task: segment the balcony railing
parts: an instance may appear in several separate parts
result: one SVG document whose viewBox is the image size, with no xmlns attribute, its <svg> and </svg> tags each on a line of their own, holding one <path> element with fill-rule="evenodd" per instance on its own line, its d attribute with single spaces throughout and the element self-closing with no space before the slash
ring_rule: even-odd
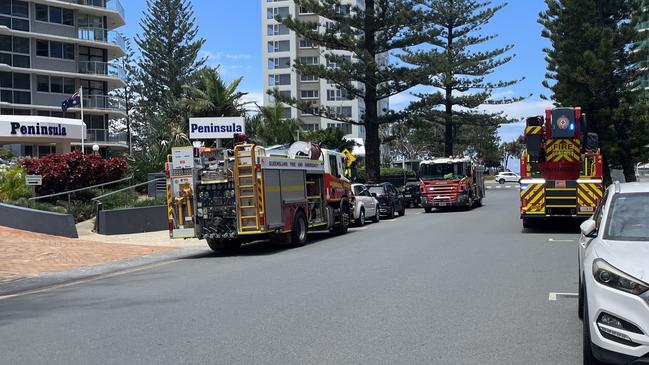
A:
<svg viewBox="0 0 649 365">
<path fill-rule="evenodd" d="M 115 11 L 119 13 L 123 19 L 126 19 L 125 12 L 124 8 L 119 0 L 77 0 L 77 3 L 81 5 L 100 7 Z"/>
<path fill-rule="evenodd" d="M 128 141 L 126 132 L 122 132 L 116 133 L 106 129 L 87 129 L 87 142 L 90 143 L 96 142 L 103 143 L 109 143 L 114 144 L 127 145 Z"/>
<path fill-rule="evenodd" d="M 121 112 L 126 113 L 126 105 L 124 99 L 115 96 L 99 95 L 84 95 L 83 100 L 84 105 L 83 106 L 84 108 L 93 109 L 102 109 Z"/>
<path fill-rule="evenodd" d="M 78 61 L 78 72 L 83 74 L 100 75 L 110 76 L 119 78 L 123 80 L 125 77 L 125 71 L 123 67 L 114 63 L 105 62 L 89 61 Z"/>
<path fill-rule="evenodd" d="M 97 27 L 86 27 L 80 26 L 78 29 L 78 38 L 80 39 L 94 41 L 98 42 L 113 43 L 119 46 L 124 50 L 125 48 L 125 41 L 124 37 L 120 34 L 116 32 L 110 32 L 106 29 Z"/>
</svg>

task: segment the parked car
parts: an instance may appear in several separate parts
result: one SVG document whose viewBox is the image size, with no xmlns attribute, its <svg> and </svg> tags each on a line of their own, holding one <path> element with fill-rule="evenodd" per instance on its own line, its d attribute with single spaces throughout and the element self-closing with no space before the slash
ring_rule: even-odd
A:
<svg viewBox="0 0 649 365">
<path fill-rule="evenodd" d="M 519 182 L 521 176 L 513 172 L 501 172 L 496 175 L 495 180 L 501 184 L 503 184 L 506 182 Z"/>
<path fill-rule="evenodd" d="M 405 205 L 408 207 L 412 206 L 419 207 L 421 203 L 421 193 L 419 185 L 421 180 L 415 179 L 409 179 L 406 183 L 403 189 L 403 194 Z"/>
<path fill-rule="evenodd" d="M 352 184 L 352 188 L 354 196 L 354 201 L 353 218 L 357 226 L 364 226 L 367 217 L 370 217 L 373 222 L 379 222 L 380 218 L 380 214 L 379 201 L 375 198 L 372 195 L 366 186 L 362 184 Z"/>
<path fill-rule="evenodd" d="M 649 183 L 631 183 L 625 184 L 615 183 L 609 187 L 593 216 L 581 225 L 582 234 L 579 241 L 579 278 L 578 313 L 583 322 L 583 364 L 598 364 L 603 363 L 616 364 L 647 363 L 647 355 L 649 351 Z"/>
<path fill-rule="evenodd" d="M 391 219 L 396 211 L 400 216 L 405 216 L 405 205 L 403 197 L 391 183 L 384 182 L 386 183 L 374 184 L 367 184 L 370 193 L 380 202 L 380 213 Z"/>
</svg>

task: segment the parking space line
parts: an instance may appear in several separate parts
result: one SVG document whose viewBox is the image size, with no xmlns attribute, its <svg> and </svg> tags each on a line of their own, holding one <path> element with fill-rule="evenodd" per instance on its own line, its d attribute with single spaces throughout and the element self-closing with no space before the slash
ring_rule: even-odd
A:
<svg viewBox="0 0 649 365">
<path fill-rule="evenodd" d="M 548 300 L 551 301 L 555 301 L 559 298 L 576 298 L 578 297 L 578 293 L 562 293 L 550 292 L 549 295 Z"/>
<path fill-rule="evenodd" d="M 576 242 L 576 240 L 572 239 L 557 239 L 549 238 L 548 241 L 549 242 L 565 243 L 569 243 Z"/>
</svg>

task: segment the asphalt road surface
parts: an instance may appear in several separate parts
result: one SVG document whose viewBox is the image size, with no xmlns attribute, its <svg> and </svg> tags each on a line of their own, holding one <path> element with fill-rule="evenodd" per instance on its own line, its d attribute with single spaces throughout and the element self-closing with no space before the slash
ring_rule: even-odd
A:
<svg viewBox="0 0 649 365">
<path fill-rule="evenodd" d="M 424 213 L 419 209 L 409 209 L 406 216 L 355 229 L 345 236 L 314 235 L 309 245 L 297 249 L 276 248 L 267 243 L 244 247 L 238 256 L 203 255 L 133 272 L 0 301 L 0 363 L 6 364 L 344 364 L 578 364 L 581 360 L 581 323 L 577 318 L 576 299 L 559 295 L 556 301 L 548 300 L 552 293 L 576 293 L 576 230 L 553 227 L 535 232 L 523 232 L 517 213 L 517 193 L 515 189 L 490 190 L 484 206 L 469 212 Z"/>
</svg>

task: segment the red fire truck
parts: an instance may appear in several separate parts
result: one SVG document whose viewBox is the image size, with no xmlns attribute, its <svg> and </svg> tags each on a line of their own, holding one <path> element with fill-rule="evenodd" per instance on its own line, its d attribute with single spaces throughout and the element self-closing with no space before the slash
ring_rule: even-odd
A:
<svg viewBox="0 0 649 365">
<path fill-rule="evenodd" d="M 203 148 L 194 149 L 192 162 L 181 153 L 172 153 L 167 164 L 168 208 L 170 234 L 172 238 L 195 238 L 206 239 L 212 250 L 234 249 L 246 242 L 269 238 L 287 239 L 292 245 L 302 245 L 306 242 L 308 230 L 328 230 L 339 233 L 346 233 L 350 220 L 352 192 L 350 182 L 343 176 L 345 156 L 335 151 L 323 150 L 310 143 L 298 142 L 286 149 L 269 149 L 253 144 L 239 144 L 231 151 Z"/>
<path fill-rule="evenodd" d="M 421 162 L 419 173 L 420 181 L 421 203 L 427 213 L 431 213 L 433 208 L 463 207 L 469 209 L 482 204 L 482 200 L 485 196 L 484 173 L 484 167 L 468 157 L 451 157 L 449 158 L 440 158 Z"/>
<path fill-rule="evenodd" d="M 525 138 L 526 148 L 521 156 L 520 213 L 524 228 L 532 226 L 534 221 L 553 217 L 586 218 L 592 215 L 603 195 L 603 168 L 602 159 L 598 147 L 598 136 L 593 133 L 586 133 L 586 116 L 579 107 L 546 109 L 545 117 L 539 116 L 526 118 Z"/>
</svg>

